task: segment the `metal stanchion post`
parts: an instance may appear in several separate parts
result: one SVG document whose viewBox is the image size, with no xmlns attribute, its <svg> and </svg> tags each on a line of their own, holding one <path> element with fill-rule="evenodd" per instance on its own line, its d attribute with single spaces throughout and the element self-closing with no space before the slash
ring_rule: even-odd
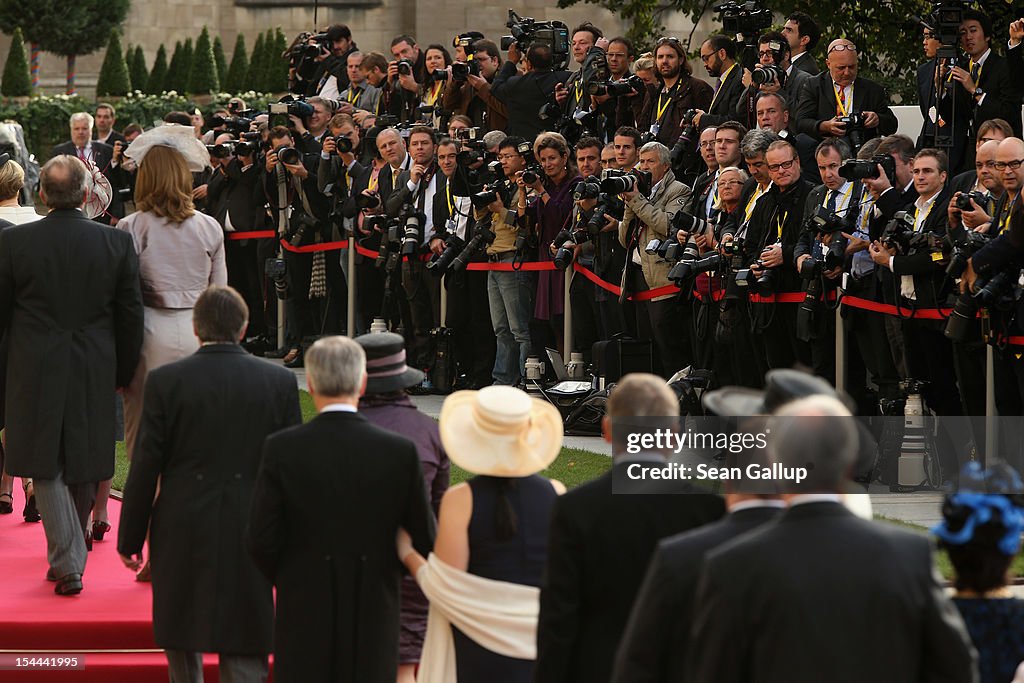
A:
<svg viewBox="0 0 1024 683">
<path fill-rule="evenodd" d="M 288 223 L 289 217 L 286 179 L 282 168 L 279 164 L 276 169 L 277 173 L 278 199 L 278 239 L 282 239 L 288 232 Z M 277 336 L 278 348 L 285 348 L 285 308 L 284 301 L 278 298 L 277 305 L 277 321 L 278 325 Z M 283 258 L 283 247 L 279 247 L 278 254 L 279 258 Z"/>
<path fill-rule="evenodd" d="M 986 467 L 992 464 L 999 451 L 998 446 L 999 433 L 996 407 L 995 402 L 994 373 L 994 349 L 992 345 L 986 343 L 986 402 L 985 427 L 986 447 L 984 455 L 985 459 L 984 463 Z M 993 455 L 990 459 L 989 454 Z"/>
<path fill-rule="evenodd" d="M 448 299 L 446 281 L 448 277 L 447 272 L 440 278 L 440 327 L 445 329 L 446 325 Z"/>
<path fill-rule="evenodd" d="M 569 360 L 573 347 L 571 300 L 570 292 L 572 279 L 575 273 L 572 263 L 567 268 L 564 275 L 564 302 L 563 306 L 564 312 L 563 328 L 564 350 L 564 358 Z"/>
<path fill-rule="evenodd" d="M 346 329 L 349 337 L 353 338 L 357 335 L 356 322 L 356 279 L 357 281 L 355 260 L 356 252 L 356 240 L 353 234 L 348 239 L 348 251 L 347 255 L 348 269 L 347 294 L 347 314 Z"/>
<path fill-rule="evenodd" d="M 836 391 L 841 393 L 845 391 L 847 382 L 846 373 L 847 369 L 846 356 L 846 351 L 845 326 L 843 317 L 841 313 L 841 305 L 837 305 L 835 312 L 835 367 L 836 369 L 835 380 Z M 837 290 L 837 296 L 841 297 L 845 292 L 845 288 L 842 283 Z M 843 275 L 845 281 L 846 274 Z"/>
</svg>

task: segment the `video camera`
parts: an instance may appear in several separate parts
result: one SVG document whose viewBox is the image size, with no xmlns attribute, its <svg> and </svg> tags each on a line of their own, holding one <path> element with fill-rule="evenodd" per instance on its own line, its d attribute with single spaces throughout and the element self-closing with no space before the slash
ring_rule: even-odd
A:
<svg viewBox="0 0 1024 683">
<path fill-rule="evenodd" d="M 270 103 L 268 107 L 268 125 L 270 129 L 279 126 L 291 127 L 290 116 L 295 116 L 301 119 L 306 119 L 310 117 L 315 113 L 313 106 L 307 103 L 302 97 L 296 98 L 288 94 L 277 103 Z"/>
<path fill-rule="evenodd" d="M 751 0 L 741 3 L 734 0 L 727 0 L 716 5 L 711 9 L 720 14 L 719 18 L 723 26 L 723 33 L 733 35 L 743 54 L 743 65 L 747 68 L 752 68 L 756 61 L 757 39 L 761 34 L 772 26 L 773 20 L 772 11 L 762 6 L 758 0 Z"/>
<path fill-rule="evenodd" d="M 467 62 L 454 62 L 451 66 L 452 80 L 458 82 L 467 81 L 469 75 L 480 76 L 480 64 L 471 56 Z"/>
<path fill-rule="evenodd" d="M 509 8 L 506 26 L 512 35 L 502 36 L 500 42 L 501 50 L 506 51 L 514 44 L 524 56 L 532 45 L 546 45 L 551 49 L 553 61 L 553 69 L 558 70 L 562 69 L 567 65 L 570 53 L 570 39 L 568 26 L 561 21 L 539 22 L 530 17 L 521 17 L 513 10 Z"/>
<path fill-rule="evenodd" d="M 621 97 L 644 92 L 645 86 L 643 79 L 636 75 L 632 74 L 626 78 L 616 81 L 597 81 L 590 83 L 587 87 L 588 93 L 595 96 L 607 96 L 613 98 Z"/>
<path fill-rule="evenodd" d="M 240 135 L 249 131 L 254 119 L 248 115 L 257 113 L 251 110 L 240 111 L 236 116 L 225 117 L 217 115 L 211 115 L 204 117 L 204 126 L 210 129 L 215 129 L 219 127 L 224 127 L 225 131 L 233 134 Z"/>
</svg>

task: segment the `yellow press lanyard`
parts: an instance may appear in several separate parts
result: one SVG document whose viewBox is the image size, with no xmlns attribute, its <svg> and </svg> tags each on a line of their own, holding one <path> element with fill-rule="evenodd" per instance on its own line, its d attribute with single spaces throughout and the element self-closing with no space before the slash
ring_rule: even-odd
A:
<svg viewBox="0 0 1024 683">
<path fill-rule="evenodd" d="M 848 206 L 848 201 L 852 193 L 854 183 L 849 181 L 849 186 L 847 190 L 839 199 L 836 204 L 836 213 L 844 209 Z M 825 196 L 822 205 L 823 207 L 827 206 L 829 195 L 835 191 L 829 190 Z"/>
<path fill-rule="evenodd" d="M 427 105 L 434 105 L 440 93 L 440 90 L 442 86 L 442 82 L 436 82 L 432 88 L 432 92 L 428 95 L 427 100 Z"/>
<path fill-rule="evenodd" d="M 581 78 L 574 83 L 575 95 L 575 102 L 578 103 L 582 100 L 582 78 Z"/>
<path fill-rule="evenodd" d="M 451 192 L 451 186 L 450 182 L 446 184 L 446 196 L 449 213 L 450 218 L 454 213 L 454 204 Z"/>
<path fill-rule="evenodd" d="M 349 96 L 346 98 L 348 103 L 354 105 L 358 99 L 361 92 L 357 88 L 350 87 L 349 92 Z"/>
<path fill-rule="evenodd" d="M 667 93 L 663 92 L 659 93 L 657 109 L 656 110 L 656 123 L 660 123 L 669 105 L 672 101 L 672 97 L 677 86 L 678 86 L 678 81 Z M 662 98 L 666 94 L 668 95 L 668 99 L 662 102 Z"/>
<path fill-rule="evenodd" d="M 998 234 L 1003 234 L 1008 228 L 1008 224 L 1011 213 L 1019 195 L 1019 193 L 1009 202 L 1008 206 L 1004 207 L 1003 214 L 1000 220 L 999 227 L 1000 228 Z"/>
<path fill-rule="evenodd" d="M 745 207 L 745 220 L 749 221 L 757 200 L 763 193 L 762 187 L 758 184 L 752 197 L 748 201 Z"/>
<path fill-rule="evenodd" d="M 777 234 L 779 240 L 783 239 L 782 238 L 783 227 L 786 222 L 788 218 L 788 210 L 784 212 L 780 220 L 778 214 L 776 214 L 776 218 Z"/>
<path fill-rule="evenodd" d="M 840 97 L 840 92 L 846 89 L 836 84 L 836 88 L 834 88 L 834 95 L 839 109 L 843 116 L 849 116 L 847 106 L 852 106 L 853 96 L 853 86 L 851 83 L 849 100 L 844 104 Z"/>
<path fill-rule="evenodd" d="M 721 82 L 719 86 L 718 90 L 714 95 L 711 103 L 708 109 L 710 111 L 714 106 L 715 102 L 717 98 L 724 88 L 727 79 L 729 74 L 736 66 L 735 62 L 721 77 Z"/>
<path fill-rule="evenodd" d="M 367 189 L 372 192 L 376 191 L 379 186 L 379 174 L 382 169 L 376 169 L 372 174 L 369 181 Z"/>
<path fill-rule="evenodd" d="M 915 224 L 914 231 L 919 232 L 923 227 L 931 211 L 934 206 L 935 202 L 934 198 L 933 198 L 919 224 L 917 221 L 919 212 L 920 211 L 919 207 L 915 207 Z M 918 227 L 920 224 L 921 228 Z"/>
</svg>

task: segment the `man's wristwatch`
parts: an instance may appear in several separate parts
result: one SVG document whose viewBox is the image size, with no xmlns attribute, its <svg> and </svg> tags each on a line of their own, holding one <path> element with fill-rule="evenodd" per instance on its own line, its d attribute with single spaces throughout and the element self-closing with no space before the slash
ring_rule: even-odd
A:
<svg viewBox="0 0 1024 683">
<path fill-rule="evenodd" d="M 978 87 L 973 93 L 973 97 L 976 102 L 982 98 L 985 94 L 982 88 Z"/>
</svg>

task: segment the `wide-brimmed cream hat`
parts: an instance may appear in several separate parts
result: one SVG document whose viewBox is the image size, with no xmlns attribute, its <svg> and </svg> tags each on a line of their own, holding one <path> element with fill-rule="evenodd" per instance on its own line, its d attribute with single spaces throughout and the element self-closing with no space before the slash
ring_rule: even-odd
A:
<svg viewBox="0 0 1024 683">
<path fill-rule="evenodd" d="M 452 462 L 466 470 L 481 475 L 504 477 L 525 477 L 546 469 L 557 457 L 562 447 L 563 425 L 560 413 L 553 405 L 531 397 L 519 389 L 505 386 L 492 386 L 476 391 L 461 391 L 453 393 L 445 400 L 440 413 L 440 434 L 443 445 Z"/>
</svg>

